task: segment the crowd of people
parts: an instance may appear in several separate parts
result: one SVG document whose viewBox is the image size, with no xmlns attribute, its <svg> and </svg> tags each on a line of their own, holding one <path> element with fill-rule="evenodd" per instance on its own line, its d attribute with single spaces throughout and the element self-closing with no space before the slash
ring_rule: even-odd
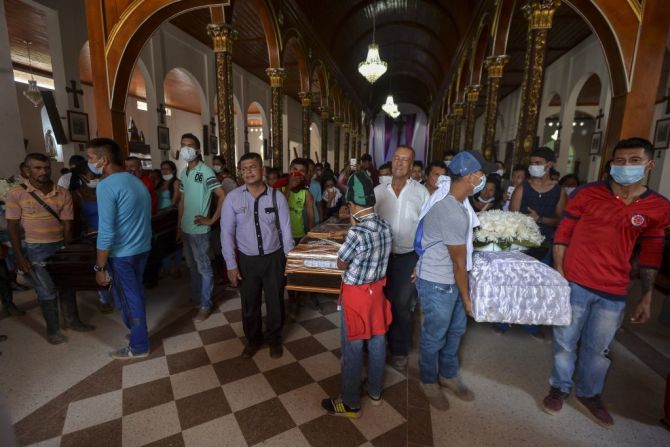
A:
<svg viewBox="0 0 670 447">
<path fill-rule="evenodd" d="M 43 154 L 29 154 L 21 168 L 23 183 L 9 191 L 5 202 L 9 245 L 0 245 L 0 292 L 5 315 L 23 315 L 12 302 L 13 269 L 35 290 L 44 317 L 48 343 L 59 344 L 67 341 L 61 330 L 89 331 L 95 329 L 80 319 L 74 290 L 57 287 L 46 266 L 47 259 L 75 239 L 95 238 L 96 256 L 92 271 L 99 286 L 100 311 L 117 309 L 129 331 L 128 344 L 110 354 L 115 360 L 146 357 L 150 350 L 146 319 L 144 289 L 156 285 L 160 272 L 144 271 L 152 248 L 152 215 L 176 208 L 176 249 L 161 260 L 159 271 L 179 279 L 183 257 L 190 271 L 190 300 L 198 309 L 195 321 L 205 321 L 213 311 L 212 291 L 217 280 L 239 288 L 246 345 L 240 356 L 250 359 L 266 343 L 273 359 L 283 356 L 282 338 L 285 319 L 285 265 L 288 254 L 314 226 L 334 216 L 349 215 L 351 227 L 339 249 L 337 267 L 343 271 L 341 296 L 342 366 L 341 395 L 323 400 L 322 407 L 331 415 L 359 417 L 362 385 L 373 406 L 382 402 L 385 363 L 405 373 L 412 344 L 414 313 L 419 306 L 422 314 L 419 365 L 421 386 L 432 406 L 441 411 L 449 407 L 446 391 L 467 402 L 476 397 L 462 379 L 459 366 L 459 348 L 471 311 L 468 272 L 472 268 L 474 213 L 492 210 L 518 211 L 534 219 L 546 241 L 527 254 L 559 271 L 571 285 L 572 324 L 553 327 L 553 366 L 550 376 L 550 392 L 543 401 L 545 412 L 556 414 L 572 390 L 598 423 L 610 427 L 614 422 L 600 398 L 609 364 L 608 349 L 622 320 L 630 283 L 630 259 L 637 254 L 643 294 L 630 319 L 642 323 L 650 317 L 651 293 L 662 253 L 665 229 L 670 223 L 670 206 L 666 199 L 644 186 L 645 177 L 655 166 L 651 142 L 636 137 L 617 143 L 606 180 L 582 185 L 576 175 L 559 176 L 554 151 L 543 146 L 530 153 L 529 165 L 516 165 L 508 170 L 503 162 L 488 162 L 476 151 L 449 152 L 424 166 L 411 147 L 398 146 L 389 162 L 375 168 L 368 153 L 338 172 L 329 165 L 304 158 L 292 159 L 287 174 L 265 166 L 259 154 L 246 152 L 235 167 L 227 166 L 221 157 L 214 157 L 210 167 L 203 159 L 198 138 L 186 133 L 182 138 L 177 163 L 164 160 L 156 170 L 145 172 L 138 157 L 125 158 L 116 141 L 98 137 L 88 144 L 84 156 L 72 156 L 68 171 L 54 184 L 49 159 Z M 522 326 L 534 338 L 544 339 L 546 327 Z M 497 322 L 493 330 L 503 335 L 511 325 Z M 301 297 L 291 293 L 289 304 L 298 305 Z M 367 378 L 361 382 L 365 354 L 367 358 Z M 261 318 L 262 301 L 266 304 L 266 318 Z"/>
</svg>

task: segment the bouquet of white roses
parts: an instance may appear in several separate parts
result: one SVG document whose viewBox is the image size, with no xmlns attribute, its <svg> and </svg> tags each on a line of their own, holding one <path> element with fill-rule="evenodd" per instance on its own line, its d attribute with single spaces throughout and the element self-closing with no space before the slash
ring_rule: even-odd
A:
<svg viewBox="0 0 670 447">
<path fill-rule="evenodd" d="M 474 231 L 474 244 L 475 248 L 482 248 L 495 244 L 502 250 L 509 250 L 513 248 L 522 249 L 536 247 L 540 246 L 544 240 L 535 221 L 528 216 L 517 212 L 508 212 L 496 210 L 492 210 L 479 213 L 478 217 L 481 225 Z"/>
</svg>

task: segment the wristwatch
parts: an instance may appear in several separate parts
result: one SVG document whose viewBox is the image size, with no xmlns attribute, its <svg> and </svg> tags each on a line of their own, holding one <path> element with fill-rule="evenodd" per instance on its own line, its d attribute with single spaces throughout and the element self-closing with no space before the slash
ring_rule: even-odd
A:
<svg viewBox="0 0 670 447">
<path fill-rule="evenodd" d="M 106 266 L 100 266 L 96 264 L 95 264 L 93 268 L 94 272 L 98 273 L 99 272 L 104 272 L 106 270 Z"/>
</svg>

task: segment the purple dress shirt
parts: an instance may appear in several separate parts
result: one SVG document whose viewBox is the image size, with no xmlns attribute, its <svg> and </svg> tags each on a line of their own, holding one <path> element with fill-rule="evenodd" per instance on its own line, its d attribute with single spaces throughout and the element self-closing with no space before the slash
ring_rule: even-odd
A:
<svg viewBox="0 0 670 447">
<path fill-rule="evenodd" d="M 279 236 L 275 221 L 276 217 L 272 197 L 272 188 L 268 187 L 255 199 L 248 190 L 246 184 L 231 191 L 225 198 L 221 215 L 221 237 L 222 253 L 229 270 L 237 268 L 235 253 L 235 248 L 247 256 L 258 256 L 267 255 L 275 252 L 281 248 Z M 291 231 L 288 204 L 283 194 L 277 190 L 276 197 L 280 227 L 282 232 L 284 252 L 286 256 L 294 246 Z"/>
</svg>

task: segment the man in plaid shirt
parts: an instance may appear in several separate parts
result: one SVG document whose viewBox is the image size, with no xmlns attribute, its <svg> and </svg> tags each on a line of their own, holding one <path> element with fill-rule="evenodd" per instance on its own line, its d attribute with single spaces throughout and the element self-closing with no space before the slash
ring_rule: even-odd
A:
<svg viewBox="0 0 670 447">
<path fill-rule="evenodd" d="M 338 268 L 344 269 L 342 290 L 340 300 L 342 311 L 342 392 L 340 398 L 322 400 L 322 407 L 332 415 L 356 418 L 360 416 L 360 381 L 363 358 L 363 345 L 367 340 L 368 352 L 368 365 L 367 392 L 373 406 L 380 405 L 383 386 L 386 350 L 385 345 L 385 335 L 392 318 L 390 303 L 386 298 L 383 291 L 386 280 L 386 271 L 391 250 L 391 226 L 374 212 L 375 196 L 372 182 L 368 176 L 361 172 L 357 172 L 349 177 L 346 199 L 351 213 L 352 225 L 338 253 Z"/>
</svg>

